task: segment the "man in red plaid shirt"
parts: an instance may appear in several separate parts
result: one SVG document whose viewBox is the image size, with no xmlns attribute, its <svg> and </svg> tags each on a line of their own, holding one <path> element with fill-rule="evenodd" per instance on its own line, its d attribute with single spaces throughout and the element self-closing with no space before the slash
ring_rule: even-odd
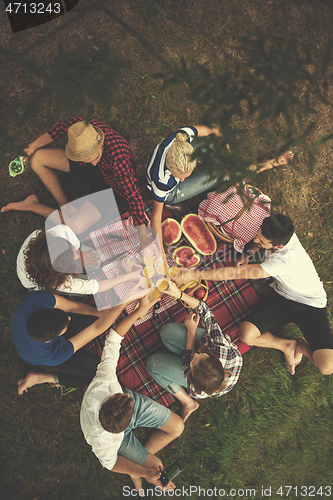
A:
<svg viewBox="0 0 333 500">
<path fill-rule="evenodd" d="M 118 134 L 107 125 L 94 119 L 87 123 L 77 116 L 66 121 L 56 124 L 46 133 L 36 139 L 24 150 L 29 158 L 30 165 L 53 196 L 60 207 L 69 202 L 60 183 L 57 171 L 71 173 L 89 181 L 91 192 L 96 192 L 110 187 L 127 201 L 129 211 L 135 225 L 142 225 L 146 224 L 142 195 L 133 166 L 134 162 L 133 155 L 128 143 Z M 43 148 L 43 147 L 68 135 L 68 141 L 65 150 L 58 148 Z M 24 211 L 25 207 L 14 207 L 10 208 Z"/>
</svg>

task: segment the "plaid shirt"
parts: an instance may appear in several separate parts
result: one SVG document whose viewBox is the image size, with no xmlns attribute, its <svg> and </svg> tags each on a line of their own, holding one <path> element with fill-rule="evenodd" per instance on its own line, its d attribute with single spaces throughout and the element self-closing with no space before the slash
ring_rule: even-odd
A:
<svg viewBox="0 0 333 500">
<path fill-rule="evenodd" d="M 134 160 L 133 155 L 128 143 L 118 134 L 107 125 L 96 120 L 90 120 L 91 125 L 99 127 L 105 134 L 103 154 L 97 165 L 104 179 L 109 186 L 126 200 L 128 204 L 129 211 L 132 216 L 135 225 L 141 225 L 147 223 L 144 210 L 141 190 L 135 173 L 133 169 Z M 82 121 L 82 118 L 74 117 L 66 121 L 54 125 L 48 132 L 54 142 L 55 141 L 66 136 L 69 127 L 77 122 Z"/>
<path fill-rule="evenodd" d="M 209 342 L 207 346 L 211 351 L 215 355 L 219 358 L 224 369 L 231 372 L 227 380 L 227 387 L 219 392 L 214 392 L 211 396 L 222 396 L 231 390 L 238 380 L 242 365 L 242 357 L 237 347 L 231 341 L 229 336 L 224 335 L 211 310 L 204 301 L 201 300 L 194 312 L 200 315 L 202 323 L 206 330 L 203 341 Z M 185 350 L 183 357 L 183 366 L 185 375 L 190 369 L 190 363 L 194 355 L 194 351 L 189 350 Z M 210 397 L 205 393 L 198 394 L 188 381 L 187 392 L 193 397 L 199 399 Z"/>
</svg>

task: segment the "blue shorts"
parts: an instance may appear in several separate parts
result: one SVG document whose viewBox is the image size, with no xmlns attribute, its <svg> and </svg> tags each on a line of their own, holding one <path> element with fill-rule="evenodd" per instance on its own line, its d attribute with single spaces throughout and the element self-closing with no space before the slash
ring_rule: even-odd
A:
<svg viewBox="0 0 333 500">
<path fill-rule="evenodd" d="M 134 402 L 134 413 L 130 423 L 124 432 L 124 437 L 117 454 L 139 465 L 143 466 L 148 456 L 148 451 L 137 439 L 133 434 L 132 430 L 139 427 L 154 428 L 162 428 L 168 421 L 172 411 L 149 398 L 143 395 L 125 388 L 124 389 L 124 393 L 128 393 Z"/>
</svg>

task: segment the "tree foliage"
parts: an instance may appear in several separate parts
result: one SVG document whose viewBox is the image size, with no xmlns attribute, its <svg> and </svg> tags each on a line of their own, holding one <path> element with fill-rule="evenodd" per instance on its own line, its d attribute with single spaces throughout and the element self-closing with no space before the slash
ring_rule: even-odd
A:
<svg viewBox="0 0 333 500">
<path fill-rule="evenodd" d="M 248 169 L 249 164 L 257 164 L 258 153 L 278 157 L 281 152 L 304 143 L 307 149 L 309 169 L 313 169 L 320 144 L 332 138 L 332 134 L 310 141 L 316 121 L 316 114 L 321 104 L 332 106 L 327 97 L 331 73 L 332 43 L 328 44 L 320 60 L 314 60 L 308 49 L 295 40 L 263 35 L 260 31 L 243 38 L 233 46 L 223 46 L 223 64 L 214 67 L 194 61 L 186 62 L 183 58 L 178 64 L 163 58 L 153 50 L 143 36 L 116 15 L 104 0 L 78 12 L 77 16 L 88 15 L 93 10 L 100 9 L 129 34 L 140 42 L 143 50 L 158 61 L 163 70 L 153 76 L 161 79 L 163 88 L 180 88 L 200 111 L 199 121 L 207 125 L 216 124 L 220 127 L 221 137 L 210 136 L 200 139 L 194 155 L 213 177 L 217 177 L 221 189 L 247 178 L 256 185 L 256 174 Z M 21 115 L 22 123 L 31 120 L 46 99 L 59 110 L 59 115 L 63 116 L 85 109 L 87 119 L 91 118 L 97 106 L 108 111 L 113 103 L 113 96 L 119 70 L 127 65 L 126 61 L 112 55 L 114 50 L 106 44 L 93 54 L 81 52 L 67 52 L 59 45 L 53 71 L 47 71 L 27 55 L 2 48 L 1 55 L 7 60 L 35 75 L 40 83 L 40 87 L 31 98 Z M 4 157 L 6 150 L 19 142 L 19 134 L 10 138 L 3 127 L 0 132 L 3 144 L 0 153 Z M 229 183 L 223 183 L 226 173 L 229 177 Z"/>
</svg>

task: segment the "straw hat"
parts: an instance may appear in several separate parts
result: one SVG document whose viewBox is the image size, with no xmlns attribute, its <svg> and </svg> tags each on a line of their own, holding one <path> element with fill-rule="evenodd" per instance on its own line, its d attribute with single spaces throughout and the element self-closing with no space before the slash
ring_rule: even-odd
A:
<svg viewBox="0 0 333 500">
<path fill-rule="evenodd" d="M 70 126 L 68 130 L 68 142 L 65 148 L 65 153 L 70 160 L 84 162 L 91 158 L 99 151 L 103 144 L 104 140 L 104 132 L 98 127 L 93 127 L 89 122 L 88 124 L 84 121 L 80 121 Z"/>
</svg>

